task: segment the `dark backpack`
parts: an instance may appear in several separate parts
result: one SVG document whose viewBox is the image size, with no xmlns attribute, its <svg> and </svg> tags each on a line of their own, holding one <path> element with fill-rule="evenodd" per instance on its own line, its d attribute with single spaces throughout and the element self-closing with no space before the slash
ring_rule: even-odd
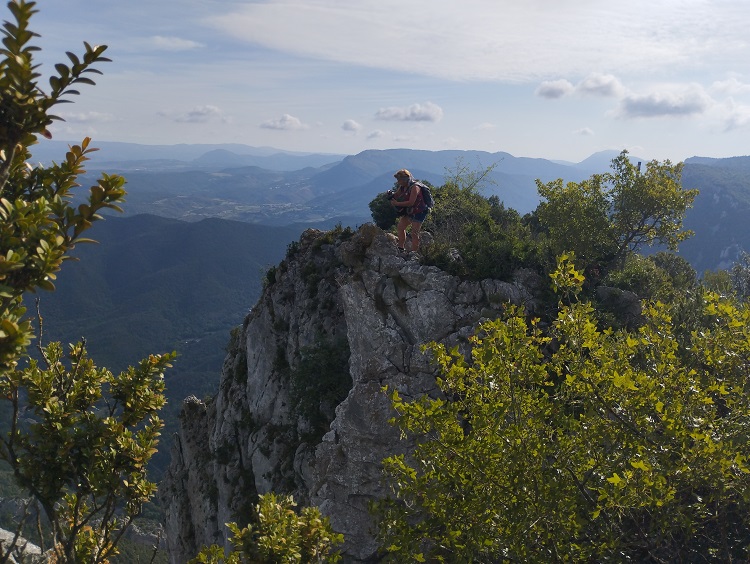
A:
<svg viewBox="0 0 750 564">
<path fill-rule="evenodd" d="M 427 208 L 430 209 L 434 206 L 434 199 L 429 188 L 426 184 L 419 182 L 414 183 L 419 186 L 422 194 L 423 200 Z"/>
</svg>

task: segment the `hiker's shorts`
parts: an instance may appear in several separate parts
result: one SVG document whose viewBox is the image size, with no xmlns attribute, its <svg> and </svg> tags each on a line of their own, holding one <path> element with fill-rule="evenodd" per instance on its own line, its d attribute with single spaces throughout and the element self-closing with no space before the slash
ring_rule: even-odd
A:
<svg viewBox="0 0 750 564">
<path fill-rule="evenodd" d="M 423 211 L 423 212 L 412 215 L 409 216 L 412 221 L 415 221 L 421 223 L 425 220 L 428 214 L 429 210 L 428 210 Z"/>
</svg>

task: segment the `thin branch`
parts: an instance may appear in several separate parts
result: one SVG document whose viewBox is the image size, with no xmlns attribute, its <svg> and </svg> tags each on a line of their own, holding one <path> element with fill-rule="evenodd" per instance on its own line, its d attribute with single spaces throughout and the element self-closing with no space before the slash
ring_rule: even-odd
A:
<svg viewBox="0 0 750 564">
<path fill-rule="evenodd" d="M 5 159 L 0 166 L 0 195 L 4 190 L 6 185 L 10 177 L 10 171 L 15 155 L 16 148 L 18 140 L 9 141 L 4 146 Z"/>
<path fill-rule="evenodd" d="M 149 560 L 149 564 L 153 564 L 155 560 L 159 550 L 159 545 L 161 541 L 161 537 L 162 533 L 163 532 L 159 531 L 156 542 L 153 547 L 153 552 L 150 562 Z"/>
<path fill-rule="evenodd" d="M 40 296 L 35 298 L 36 315 L 38 324 L 37 335 L 37 345 L 36 345 L 41 357 L 45 362 L 49 370 L 50 364 L 46 353 L 43 346 L 43 328 L 44 320 L 41 314 L 40 305 L 41 300 Z"/>
</svg>

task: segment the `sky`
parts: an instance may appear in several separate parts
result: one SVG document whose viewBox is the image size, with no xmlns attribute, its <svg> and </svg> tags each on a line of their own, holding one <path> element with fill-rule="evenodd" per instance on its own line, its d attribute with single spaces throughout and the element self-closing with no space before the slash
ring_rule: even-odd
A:
<svg viewBox="0 0 750 564">
<path fill-rule="evenodd" d="M 478 150 L 578 162 L 598 151 L 626 149 L 640 157 L 678 162 L 692 156 L 727 157 L 750 154 L 750 2 L 746 0 L 459 0 L 43 0 L 39 0 L 30 28 L 41 35 L 34 43 L 43 49 L 36 57 L 46 78 L 58 62 L 67 62 L 65 51 L 82 53 L 83 43 L 106 44 L 110 62 L 101 64 L 96 86 L 82 86 L 73 103 L 56 106 L 55 113 L 67 120 L 51 127 L 54 138 L 79 142 L 86 135 L 96 140 L 152 144 L 235 143 L 293 151 L 353 154 L 369 149 Z M 10 19 L 10 12 L 3 6 L 2 21 Z"/>
</svg>

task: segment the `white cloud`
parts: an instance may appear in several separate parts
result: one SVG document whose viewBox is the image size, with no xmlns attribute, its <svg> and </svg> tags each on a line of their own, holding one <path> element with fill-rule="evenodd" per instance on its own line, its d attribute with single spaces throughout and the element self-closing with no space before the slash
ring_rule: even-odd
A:
<svg viewBox="0 0 750 564">
<path fill-rule="evenodd" d="M 621 101 L 616 116 L 626 118 L 645 118 L 671 116 L 676 117 L 697 115 L 705 113 L 714 103 L 701 87 L 691 86 L 680 92 L 671 91 L 655 92 L 641 95 L 633 94 L 627 95 Z"/>
<path fill-rule="evenodd" d="M 367 136 L 368 141 L 369 140 L 378 139 L 382 138 L 386 136 L 386 132 L 382 130 L 378 129 L 371 131 Z"/>
<path fill-rule="evenodd" d="M 449 148 L 456 148 L 461 146 L 461 140 L 455 137 L 447 137 L 441 141 L 441 145 L 444 147 Z"/>
<path fill-rule="evenodd" d="M 619 79 L 610 74 L 591 73 L 578 84 L 575 88 L 576 92 L 586 95 L 592 95 L 606 97 L 615 97 L 619 96 L 624 92 L 624 88 Z"/>
<path fill-rule="evenodd" d="M 397 135 L 393 137 L 393 141 L 397 143 L 412 143 L 419 140 L 418 139 L 418 138 L 414 136 L 410 135 Z"/>
<path fill-rule="evenodd" d="M 729 131 L 737 129 L 742 129 L 750 126 L 750 106 L 741 106 L 736 108 L 728 117 L 725 122 L 725 130 Z"/>
<path fill-rule="evenodd" d="M 437 122 L 441 120 L 443 116 L 443 111 L 441 107 L 431 102 L 427 102 L 424 104 L 413 104 L 407 107 L 392 107 L 382 108 L 376 112 L 375 117 L 376 119 L 388 121 L 416 121 Z"/>
<path fill-rule="evenodd" d="M 717 105 L 716 110 L 717 118 L 723 125 L 724 131 L 730 131 L 740 129 L 750 126 L 750 106 L 736 103 L 733 98 L 729 98 L 722 105 Z"/>
<path fill-rule="evenodd" d="M 496 129 L 497 126 L 495 124 L 488 122 L 483 122 L 485 123 L 481 123 L 475 127 L 474 128 L 475 130 L 484 131 L 488 131 Z"/>
<path fill-rule="evenodd" d="M 289 114 L 283 114 L 280 118 L 268 120 L 260 124 L 260 127 L 265 129 L 282 130 L 297 130 L 308 129 L 309 126 L 302 123 L 300 119 Z"/>
<path fill-rule="evenodd" d="M 538 81 L 554 76 L 584 76 L 596 68 L 601 73 L 642 74 L 663 69 L 692 71 L 698 59 L 724 67 L 746 65 L 747 23 L 750 19 L 750 2 L 697 0 L 685 3 L 635 0 L 625 3 L 560 0 L 552 4 L 547 0 L 511 3 L 492 0 L 465 0 L 459 3 L 426 1 L 360 0 L 356 3 L 326 0 L 267 0 L 233 5 L 210 21 L 222 31 L 248 43 L 310 59 L 326 60 L 458 80 L 470 79 L 517 82 Z"/>
<path fill-rule="evenodd" d="M 622 95 L 626 91 L 619 79 L 613 75 L 609 74 L 595 73 L 590 73 L 582 80 L 578 84 L 574 85 L 567 79 L 560 79 L 549 81 L 544 81 L 536 88 L 535 95 L 549 99 L 556 99 L 576 93 L 583 95 L 589 95 L 605 97 L 617 97 Z"/>
<path fill-rule="evenodd" d="M 150 38 L 149 40 L 153 47 L 159 50 L 174 52 L 185 51 L 191 50 L 203 47 L 202 44 L 194 41 L 170 36 L 161 36 L 157 35 Z"/>
<path fill-rule="evenodd" d="M 116 118 L 111 114 L 92 111 L 93 112 L 67 113 L 61 113 L 59 114 L 66 122 L 79 124 L 113 122 Z"/>
<path fill-rule="evenodd" d="M 572 93 L 575 89 L 572 83 L 565 79 L 559 79 L 552 81 L 544 81 L 536 89 L 535 94 L 538 96 L 549 99 L 556 99 Z"/>
<path fill-rule="evenodd" d="M 224 121 L 223 113 L 218 107 L 211 105 L 203 105 L 184 112 L 164 111 L 158 112 L 158 115 L 171 119 L 172 121 L 184 123 L 202 123 L 212 121 L 216 119 Z"/>
<path fill-rule="evenodd" d="M 357 133 L 362 127 L 362 125 L 352 119 L 348 119 L 344 121 L 341 127 L 342 130 L 350 132 Z"/>
<path fill-rule="evenodd" d="M 750 84 L 741 82 L 737 77 L 733 76 L 723 81 L 715 81 L 711 86 L 712 91 L 723 94 L 730 95 L 746 94 L 750 93 Z"/>
<path fill-rule="evenodd" d="M 574 134 L 582 136 L 593 136 L 594 132 L 591 128 L 587 127 L 583 127 L 574 131 Z"/>
</svg>

